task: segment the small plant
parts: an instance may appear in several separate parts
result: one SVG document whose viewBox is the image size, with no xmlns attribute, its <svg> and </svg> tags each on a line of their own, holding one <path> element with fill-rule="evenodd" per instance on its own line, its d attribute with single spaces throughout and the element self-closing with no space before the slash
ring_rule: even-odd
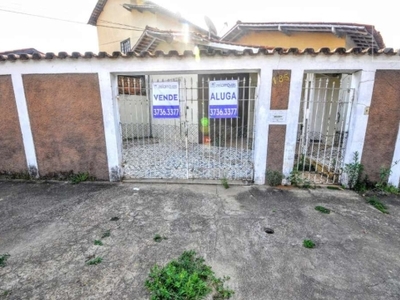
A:
<svg viewBox="0 0 400 300">
<path fill-rule="evenodd" d="M 104 238 L 110 237 L 111 233 L 110 234 L 110 230 L 108 230 L 104 232 L 101 238 L 103 239 Z"/>
<path fill-rule="evenodd" d="M 308 179 L 303 178 L 298 170 L 292 170 L 288 178 L 287 178 L 290 182 L 293 185 L 297 187 L 304 188 L 314 188 L 316 187 L 314 183 L 313 185 Z"/>
<path fill-rule="evenodd" d="M 5 267 L 7 261 L 10 256 L 7 252 L 6 254 L 1 254 L 0 257 L 0 267 Z"/>
<path fill-rule="evenodd" d="M 104 260 L 100 257 L 96 257 L 94 258 L 93 258 L 87 261 L 86 264 L 89 265 L 95 265 L 99 264 Z"/>
<path fill-rule="evenodd" d="M 347 184 L 349 188 L 354 190 L 357 185 L 359 185 L 361 177 L 363 170 L 363 166 L 359 161 L 359 154 L 356 150 L 353 155 L 353 160 L 350 164 L 345 164 L 344 173 L 348 174 L 347 175 Z"/>
<path fill-rule="evenodd" d="M 103 242 L 100 240 L 94 240 L 94 245 L 101 246 L 103 246 Z"/>
<path fill-rule="evenodd" d="M 292 185 L 297 186 L 299 186 L 302 182 L 303 180 L 299 171 L 294 169 L 294 170 L 291 171 L 289 176 L 288 179 Z"/>
<path fill-rule="evenodd" d="M 400 190 L 396 187 L 388 183 L 389 176 L 390 176 L 392 172 L 391 168 L 381 167 L 379 173 L 379 181 L 375 184 L 375 188 L 379 191 L 388 193 L 393 194 L 398 194 Z M 398 162 L 397 160 L 393 165 L 393 166 L 397 164 Z"/>
<path fill-rule="evenodd" d="M 176 300 L 192 300 L 203 299 L 212 292 L 214 293 L 214 299 L 229 299 L 235 292 L 224 287 L 224 284 L 230 277 L 217 278 L 212 270 L 210 266 L 205 265 L 203 257 L 196 257 L 195 251 L 186 251 L 176 260 L 170 261 L 166 266 L 162 267 L 155 265 L 151 270 L 145 285 L 151 294 L 150 299 L 155 300 L 173 299 Z"/>
<path fill-rule="evenodd" d="M 72 184 L 77 184 L 81 182 L 87 181 L 90 178 L 89 173 L 85 172 L 84 173 L 80 173 L 74 174 L 70 176 L 70 180 Z"/>
<path fill-rule="evenodd" d="M 373 206 L 380 211 L 385 214 L 389 214 L 388 210 L 387 212 L 387 207 L 382 203 L 380 202 L 376 196 L 371 197 L 367 198 L 367 203 L 368 203 Z"/>
<path fill-rule="evenodd" d="M 266 183 L 270 186 L 277 186 L 281 184 L 283 179 L 284 179 L 284 175 L 280 172 L 275 170 L 267 170 L 266 173 Z"/>
<path fill-rule="evenodd" d="M 4 176 L 7 179 L 14 179 L 27 180 L 31 180 L 32 178 L 29 173 L 30 172 L 1 172 L 0 170 L 0 176 Z"/>
<path fill-rule="evenodd" d="M 117 221 L 120 219 L 117 217 L 113 217 L 109 220 L 112 221 Z"/>
<path fill-rule="evenodd" d="M 316 210 L 322 213 L 326 214 L 330 214 L 330 210 L 322 206 L 316 206 L 315 209 Z"/>
<path fill-rule="evenodd" d="M 311 240 L 305 240 L 303 241 L 303 245 L 305 248 L 309 248 L 310 249 L 315 247 L 315 243 Z"/>
<path fill-rule="evenodd" d="M 166 240 L 167 238 L 167 237 L 159 235 L 160 234 L 155 234 L 155 236 L 153 238 L 154 241 L 157 242 L 161 242 L 162 240 Z"/>
<path fill-rule="evenodd" d="M 221 179 L 221 182 L 225 189 L 228 189 L 229 187 L 228 181 L 226 177 L 225 177 Z"/>
</svg>

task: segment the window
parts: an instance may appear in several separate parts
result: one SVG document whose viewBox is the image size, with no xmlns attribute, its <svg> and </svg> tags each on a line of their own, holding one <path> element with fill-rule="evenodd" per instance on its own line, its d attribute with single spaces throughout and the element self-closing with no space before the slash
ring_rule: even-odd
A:
<svg viewBox="0 0 400 300">
<path fill-rule="evenodd" d="M 118 86 L 119 94 L 122 95 L 134 95 L 145 96 L 146 94 L 146 87 L 145 76 L 118 76 Z"/>
<path fill-rule="evenodd" d="M 131 47 L 130 38 L 127 39 L 120 42 L 120 46 L 121 52 L 125 54 L 130 51 L 131 51 Z"/>
</svg>

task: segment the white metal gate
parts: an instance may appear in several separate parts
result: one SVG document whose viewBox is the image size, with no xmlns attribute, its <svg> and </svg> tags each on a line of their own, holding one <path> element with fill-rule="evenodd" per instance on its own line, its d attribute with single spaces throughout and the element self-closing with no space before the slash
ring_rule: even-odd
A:
<svg viewBox="0 0 400 300">
<path fill-rule="evenodd" d="M 251 74 L 229 75 L 186 75 L 123 76 L 118 76 L 119 88 L 119 104 L 121 132 L 123 143 L 123 165 L 125 178 L 150 178 L 209 179 L 253 180 L 254 167 L 253 162 L 254 110 L 256 85 L 256 77 Z M 238 118 L 222 119 L 211 119 L 208 115 L 208 80 L 222 80 L 224 79 L 237 79 L 239 83 Z M 180 94 L 180 119 L 160 119 L 152 117 L 152 83 L 160 81 L 178 81 Z"/>
<path fill-rule="evenodd" d="M 296 157 L 294 169 L 300 173 L 303 179 L 316 183 L 335 183 L 339 182 L 343 167 L 344 151 L 348 136 L 352 104 L 354 97 L 354 89 L 350 88 L 351 80 L 351 75 L 343 74 L 307 74 L 303 90 L 300 110 Z"/>
</svg>

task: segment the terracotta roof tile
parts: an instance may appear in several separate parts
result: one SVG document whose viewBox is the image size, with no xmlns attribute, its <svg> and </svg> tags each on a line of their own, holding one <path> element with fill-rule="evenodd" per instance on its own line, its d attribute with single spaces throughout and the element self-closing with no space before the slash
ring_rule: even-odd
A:
<svg viewBox="0 0 400 300">
<path fill-rule="evenodd" d="M 383 39 L 379 31 L 377 31 L 373 25 L 352 23 L 324 22 L 242 22 L 238 21 L 235 25 L 222 36 L 221 40 L 234 42 L 244 35 L 249 32 L 257 30 L 257 32 L 262 31 L 269 31 L 296 32 L 304 31 L 307 32 L 328 32 L 339 36 L 344 34 L 348 36 L 358 47 L 367 48 L 372 46 L 376 48 L 384 48 L 385 46 Z"/>
<path fill-rule="evenodd" d="M 380 49 L 372 48 L 364 49 L 356 47 L 356 48 L 347 49 L 342 47 L 334 49 L 332 49 L 325 47 L 319 49 L 307 48 L 303 49 L 293 48 L 261 48 L 257 54 L 250 49 L 246 49 L 242 51 L 229 50 L 229 51 L 216 49 L 211 51 L 204 50 L 200 50 L 200 56 L 206 56 L 210 57 L 217 56 L 251 56 L 272 55 L 276 54 L 281 55 L 297 55 L 295 56 L 308 55 L 314 56 L 323 55 L 380 55 L 390 55 L 388 56 L 400 55 L 400 50 L 395 50 L 392 48 L 386 48 Z M 32 54 L 23 54 L 19 55 L 15 54 L 0 55 L 0 62 L 23 60 L 42 60 L 65 59 L 115 59 L 144 58 L 148 57 L 152 58 L 161 57 L 196 57 L 193 51 L 187 50 L 180 54 L 177 50 L 172 50 L 167 53 L 160 50 L 153 52 L 144 51 L 140 53 L 130 52 L 124 54 L 118 51 L 112 53 L 100 52 L 96 54 L 92 52 L 86 52 L 82 54 L 78 52 L 73 52 L 69 54 L 66 52 L 60 52 L 57 54 L 51 52 L 43 54 L 38 53 Z"/>
</svg>

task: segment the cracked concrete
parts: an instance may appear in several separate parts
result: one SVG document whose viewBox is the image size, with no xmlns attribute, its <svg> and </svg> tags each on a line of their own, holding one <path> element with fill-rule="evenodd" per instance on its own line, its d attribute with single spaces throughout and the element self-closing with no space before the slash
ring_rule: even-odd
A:
<svg viewBox="0 0 400 300">
<path fill-rule="evenodd" d="M 400 201 L 396 198 L 383 198 L 382 202 L 388 206 L 390 214 L 385 215 L 366 203 L 364 199 L 352 192 L 321 189 L 312 190 L 235 186 L 226 190 L 221 186 L 204 185 L 138 184 L 98 184 L 94 183 L 74 185 L 67 183 L 0 182 L 0 254 L 7 253 L 11 255 L 5 267 L 0 269 L 0 299 L 149 299 L 144 284 L 150 269 L 155 263 L 164 264 L 180 255 L 185 250 L 193 249 L 211 265 L 218 276 L 231 276 L 228 286 L 235 290 L 234 299 L 400 299 L 400 294 L 400 218 Z M 102 264 L 87 266 L 85 261 L 92 256 L 103 258 Z M 307 249 L 302 246 L 303 239 L 313 239 L 317 245 L 315 249 Z M 314 209 L 317 204 L 332 210 L 330 215 L 321 214 Z M 155 233 L 169 238 L 159 243 L 152 241 Z M 274 234 L 265 234 L 264 227 L 274 228 Z M 103 246 L 93 245 L 96 239 L 102 239 Z M 106 230 L 110 230 L 110 237 L 100 238 Z M 119 221 L 110 221 L 114 217 L 118 217 Z M 5 291 L 11 291 L 7 296 L 3 295 Z"/>
</svg>

